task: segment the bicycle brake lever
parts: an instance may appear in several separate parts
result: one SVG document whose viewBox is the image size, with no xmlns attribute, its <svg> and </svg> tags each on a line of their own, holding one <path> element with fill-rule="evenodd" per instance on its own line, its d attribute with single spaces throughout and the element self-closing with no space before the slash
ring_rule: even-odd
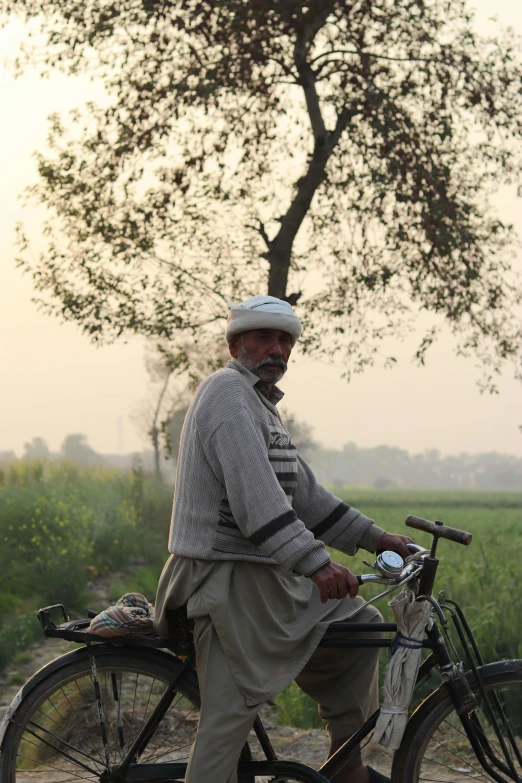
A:
<svg viewBox="0 0 522 783">
<path fill-rule="evenodd" d="M 365 574 L 361 575 L 357 575 L 357 578 L 359 585 L 374 583 L 388 585 L 392 585 L 397 584 L 398 580 L 397 578 L 388 578 L 379 574 Z"/>
<path fill-rule="evenodd" d="M 406 545 L 408 549 L 409 549 L 414 553 L 420 553 L 429 552 L 429 550 L 422 546 L 414 543 L 407 543 Z"/>
</svg>

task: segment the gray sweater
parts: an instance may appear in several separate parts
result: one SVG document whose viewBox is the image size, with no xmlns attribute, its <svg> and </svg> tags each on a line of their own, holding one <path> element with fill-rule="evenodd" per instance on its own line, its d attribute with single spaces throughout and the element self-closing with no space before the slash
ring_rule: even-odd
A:
<svg viewBox="0 0 522 783">
<path fill-rule="evenodd" d="M 231 360 L 226 367 L 214 373 L 200 385 L 187 414 L 181 438 L 169 546 L 169 551 L 179 556 L 209 560 L 243 560 L 280 566 L 308 577 L 330 561 L 325 544 L 351 555 L 357 551 L 358 544 L 373 552 L 384 531 L 357 510 L 350 507 L 318 483 L 309 467 L 298 453 L 274 405 L 259 389 L 260 379 L 236 360 Z"/>
</svg>

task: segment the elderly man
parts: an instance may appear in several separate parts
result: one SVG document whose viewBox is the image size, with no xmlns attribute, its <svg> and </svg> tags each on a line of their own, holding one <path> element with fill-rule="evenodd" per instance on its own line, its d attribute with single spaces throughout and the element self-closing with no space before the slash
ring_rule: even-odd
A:
<svg viewBox="0 0 522 783">
<path fill-rule="evenodd" d="M 188 616 L 195 619 L 196 662 L 202 697 L 198 732 L 189 763 L 187 783 L 235 783 L 237 760 L 260 707 L 295 679 L 298 685 L 317 702 L 331 740 L 330 755 L 352 734 L 378 706 L 377 651 L 317 647 L 330 622 L 346 619 L 360 604 L 357 580 L 349 569 L 331 561 L 325 544 L 353 556 L 359 547 L 372 551 L 389 548 L 406 557 L 408 537 L 389 534 L 317 483 L 313 474 L 294 446 L 275 406 L 284 396 L 276 384 L 283 376 L 292 350 L 301 333 L 301 324 L 288 303 L 269 296 L 258 296 L 230 308 L 226 333 L 232 360 L 201 383 L 187 414 L 181 440 L 169 549 L 171 554 L 160 579 L 156 607 L 158 631 L 168 632 L 168 611 L 187 603 Z M 363 764 L 359 750 L 334 780 L 344 783 L 375 783 L 389 780 Z M 363 622 L 381 620 L 375 607 L 366 607 L 356 618 Z"/>
</svg>

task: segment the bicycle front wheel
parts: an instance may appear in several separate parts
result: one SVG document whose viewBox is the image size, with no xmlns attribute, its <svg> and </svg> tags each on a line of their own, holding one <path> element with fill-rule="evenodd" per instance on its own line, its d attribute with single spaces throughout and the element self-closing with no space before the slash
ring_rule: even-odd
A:
<svg viewBox="0 0 522 783">
<path fill-rule="evenodd" d="M 509 783 L 522 780 L 522 661 L 507 661 L 502 673 L 502 663 L 481 667 L 483 685 L 489 697 L 486 704 L 479 694 L 478 705 L 464 714 L 470 722 L 474 736 L 479 744 L 490 771 L 484 768 L 473 749 L 462 721 L 444 685 L 424 701 L 411 718 L 400 747 L 395 755 L 392 772 L 392 783 L 464 783 L 472 780 L 481 783 Z M 470 675 L 469 680 L 472 691 L 478 695 L 477 684 Z"/>
<path fill-rule="evenodd" d="M 179 660 L 164 653 L 151 654 L 128 648 L 124 650 L 102 646 L 94 649 L 99 690 L 95 688 L 90 659 L 86 650 L 64 656 L 64 664 L 41 679 L 24 698 L 13 716 L 4 740 L 0 764 L 0 780 L 4 783 L 97 783 L 111 767 L 119 765 L 181 665 Z M 189 671 L 182 676 L 178 684 L 176 696 L 138 763 L 149 763 L 187 760 L 197 729 L 199 694 L 195 674 Z"/>
</svg>

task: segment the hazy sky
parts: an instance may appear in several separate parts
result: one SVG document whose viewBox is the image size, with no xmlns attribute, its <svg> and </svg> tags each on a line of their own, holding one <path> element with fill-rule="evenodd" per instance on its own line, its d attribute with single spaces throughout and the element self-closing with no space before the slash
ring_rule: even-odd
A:
<svg viewBox="0 0 522 783">
<path fill-rule="evenodd" d="M 100 95 L 100 87 L 83 78 L 72 79 L 56 74 L 44 81 L 30 71 L 15 82 L 8 70 L 0 70 L 0 101 L 2 121 L 0 125 L 0 451 L 12 449 L 21 455 L 24 443 L 38 434 L 48 440 L 51 449 L 58 449 L 66 433 L 84 432 L 95 449 L 104 452 L 139 450 L 144 444 L 128 415 L 149 392 L 143 361 L 143 343 L 138 339 L 98 349 L 72 324 L 62 324 L 37 312 L 31 301 L 32 283 L 15 269 L 14 224 L 22 219 L 34 239 L 34 252 L 43 247 L 38 234 L 42 212 L 34 207 L 24 208 L 17 197 L 24 186 L 36 180 L 33 150 L 45 148 L 48 115 L 54 111 L 64 112 Z M 340 378 L 340 368 L 296 357 L 282 386 L 286 393 L 285 407 L 314 426 L 316 438 L 329 446 L 339 446 L 350 440 L 365 448 L 385 443 L 417 452 L 434 447 L 445 453 L 498 450 L 522 456 L 522 388 L 508 374 L 499 381 L 499 396 L 481 395 L 476 385 L 479 373 L 472 362 L 457 358 L 449 336 L 429 354 L 427 366 L 421 369 L 411 362 L 415 340 L 398 347 L 399 365 L 394 369 L 372 368 L 348 384 Z M 522 34 L 522 3 L 518 0 L 497 0 L 494 7 L 502 24 L 511 24 Z M 508 191 L 499 200 L 503 219 L 514 221 L 522 235 L 521 201 Z M 15 50 L 16 27 L 0 33 L 0 50 L 5 54 Z M 487 30 L 491 3 L 475 2 L 481 31 Z M 522 256 L 516 265 L 522 272 Z"/>
</svg>

